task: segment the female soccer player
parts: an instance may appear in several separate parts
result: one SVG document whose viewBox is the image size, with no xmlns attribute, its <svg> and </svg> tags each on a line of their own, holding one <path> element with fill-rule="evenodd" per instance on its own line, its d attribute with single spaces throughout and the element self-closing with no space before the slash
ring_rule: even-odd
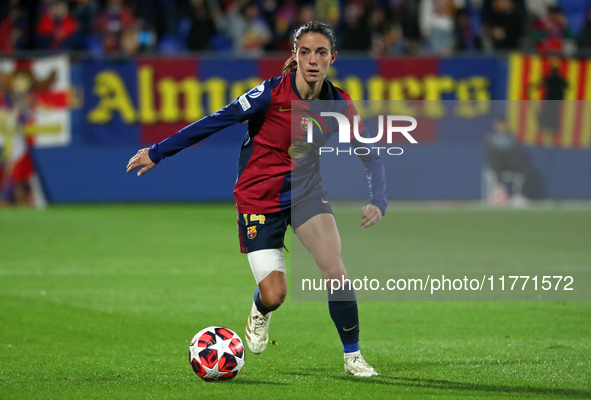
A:
<svg viewBox="0 0 591 400">
<path fill-rule="evenodd" d="M 352 120 L 356 112 L 348 94 L 332 85 L 326 78 L 327 72 L 337 56 L 334 32 L 322 22 L 308 22 L 294 33 L 294 47 L 291 58 L 286 62 L 283 75 L 264 82 L 217 112 L 190 125 L 152 147 L 142 149 L 128 161 L 127 172 L 140 168 L 137 175 L 143 175 L 162 160 L 224 128 L 236 123 L 248 121 L 248 130 L 242 145 L 234 194 L 237 209 L 241 252 L 246 253 L 258 287 L 254 290 L 252 310 L 248 318 L 245 335 L 248 346 L 253 353 L 261 353 L 267 345 L 271 312 L 279 308 L 285 299 L 287 288 L 285 262 L 283 253 L 285 232 L 289 225 L 312 256 L 325 279 L 347 279 L 347 274 L 341 256 L 341 242 L 330 204 L 326 201 L 319 170 L 319 146 L 325 143 L 329 135 L 315 132 L 313 141 L 305 141 L 308 127 L 307 111 L 318 117 L 318 106 L 328 104 L 331 112 L 339 112 Z M 343 343 L 345 369 L 349 374 L 366 377 L 379 375 L 360 355 L 358 309 L 353 289 L 349 286 L 329 296 L 329 312 Z M 365 164 L 370 190 L 370 203 L 362 209 L 360 226 L 369 227 L 381 219 L 387 207 L 384 168 L 378 155 L 371 153 L 360 157 Z M 333 120 L 333 124 L 322 122 L 326 128 L 331 127 L 328 133 L 336 132 L 335 118 L 325 118 Z M 352 138 L 352 146 L 362 146 L 359 142 Z M 299 112 L 294 119 L 291 114 Z"/>
</svg>

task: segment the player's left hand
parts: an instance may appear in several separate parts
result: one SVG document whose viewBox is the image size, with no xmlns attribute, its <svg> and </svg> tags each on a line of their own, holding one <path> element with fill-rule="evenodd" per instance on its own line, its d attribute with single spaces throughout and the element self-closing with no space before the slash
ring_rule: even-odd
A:
<svg viewBox="0 0 591 400">
<path fill-rule="evenodd" d="M 362 220 L 360 226 L 365 228 L 371 226 L 380 221 L 383 215 L 380 209 L 374 205 L 370 204 L 364 207 L 363 207 L 361 216 Z"/>
</svg>

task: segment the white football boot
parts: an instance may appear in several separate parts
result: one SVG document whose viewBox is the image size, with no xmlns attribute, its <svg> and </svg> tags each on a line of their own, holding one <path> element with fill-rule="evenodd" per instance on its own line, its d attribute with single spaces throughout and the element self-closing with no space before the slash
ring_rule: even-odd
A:
<svg viewBox="0 0 591 400">
<path fill-rule="evenodd" d="M 361 351 L 356 351 L 351 353 L 345 353 L 344 358 L 344 367 L 346 372 L 355 376 L 360 377 L 365 377 L 378 376 L 378 372 L 366 362 L 360 352 Z"/>
<path fill-rule="evenodd" d="M 259 312 L 254 302 L 247 322 L 245 336 L 247 344 L 251 352 L 257 354 L 262 353 L 265 349 L 268 342 L 268 332 L 272 313 L 270 312 L 265 315 Z"/>
</svg>

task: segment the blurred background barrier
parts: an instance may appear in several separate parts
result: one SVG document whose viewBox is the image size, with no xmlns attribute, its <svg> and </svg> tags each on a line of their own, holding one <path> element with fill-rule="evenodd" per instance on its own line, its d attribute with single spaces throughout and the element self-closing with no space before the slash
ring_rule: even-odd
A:
<svg viewBox="0 0 591 400">
<path fill-rule="evenodd" d="M 185 56 L 113 58 L 102 56 L 75 59 L 66 56 L 28 57 L 16 56 L 0 59 L 1 95 L 2 196 L 5 202 L 42 203 L 177 201 L 231 201 L 239 148 L 247 127 L 239 123 L 160 163 L 159 167 L 140 178 L 125 172 L 127 161 L 139 148 L 150 146 L 200 118 L 219 109 L 260 82 L 281 73 L 284 58 L 189 57 Z M 512 53 L 507 56 L 477 55 L 385 58 L 339 57 L 328 78 L 351 94 L 361 115 L 371 128 L 371 102 L 393 100 L 393 113 L 413 115 L 420 122 L 415 135 L 420 144 L 398 143 L 404 154 L 383 156 L 388 173 L 388 194 L 394 200 L 487 200 L 493 191 L 487 181 L 490 164 L 487 141 L 497 119 L 505 119 L 507 131 L 521 148 L 531 173 L 519 189 L 529 199 L 591 199 L 591 180 L 586 176 L 591 169 L 590 135 L 591 124 L 591 60 Z M 325 179 L 331 199 L 366 200 L 367 186 L 361 162 L 355 157 L 328 155 L 322 158 Z M 512 188 L 499 181 L 499 187 L 510 199 Z M 503 145 L 503 139 L 492 142 Z"/>
</svg>

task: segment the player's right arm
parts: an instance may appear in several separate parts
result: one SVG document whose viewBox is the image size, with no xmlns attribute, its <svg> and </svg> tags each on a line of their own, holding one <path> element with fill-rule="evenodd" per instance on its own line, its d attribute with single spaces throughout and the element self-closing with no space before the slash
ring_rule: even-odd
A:
<svg viewBox="0 0 591 400">
<path fill-rule="evenodd" d="M 213 114 L 203 118 L 185 127 L 173 135 L 149 148 L 140 149 L 129 161 L 127 167 L 127 172 L 130 172 L 137 168 L 141 167 L 137 175 L 140 176 L 149 171 L 164 158 L 169 157 L 177 153 L 183 149 L 197 143 L 218 131 L 239 122 L 239 121 L 229 105 L 219 111 Z"/>
<path fill-rule="evenodd" d="M 262 115 L 267 112 L 270 102 L 270 90 L 264 90 L 270 81 L 266 81 L 235 100 L 217 112 L 201 119 L 185 127 L 173 135 L 149 148 L 140 149 L 129 161 L 127 167 L 127 173 L 137 168 L 141 168 L 136 175 L 140 176 L 149 171 L 163 159 L 172 156 L 185 148 L 197 143 L 215 133 L 234 124 L 248 120 L 258 115 Z"/>
</svg>

